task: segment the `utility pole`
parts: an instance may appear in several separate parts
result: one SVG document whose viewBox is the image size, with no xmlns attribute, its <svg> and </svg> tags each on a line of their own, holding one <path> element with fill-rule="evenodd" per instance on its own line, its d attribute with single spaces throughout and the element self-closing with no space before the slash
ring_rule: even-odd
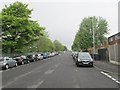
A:
<svg viewBox="0 0 120 90">
<path fill-rule="evenodd" d="M 95 38 L 94 25 L 94 17 L 92 17 L 92 23 L 93 35 L 93 59 L 96 59 L 94 58 L 95 50 Z"/>
</svg>

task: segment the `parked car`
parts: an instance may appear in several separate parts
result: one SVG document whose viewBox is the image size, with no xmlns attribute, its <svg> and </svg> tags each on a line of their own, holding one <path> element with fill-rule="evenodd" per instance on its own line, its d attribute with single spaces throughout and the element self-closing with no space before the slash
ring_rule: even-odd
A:
<svg viewBox="0 0 120 90">
<path fill-rule="evenodd" d="M 88 52 L 80 52 L 77 54 L 77 58 L 75 60 L 76 65 L 79 66 L 92 66 L 93 68 L 93 60 L 91 56 Z"/>
<path fill-rule="evenodd" d="M 75 60 L 77 57 L 78 52 L 73 52 L 72 55 L 73 59 Z"/>
<path fill-rule="evenodd" d="M 48 59 L 50 56 L 51 58 L 51 53 L 49 52 L 47 52 Z"/>
<path fill-rule="evenodd" d="M 23 59 L 19 56 L 12 57 L 14 58 L 12 59 L 16 60 L 18 65 L 23 65 L 25 63 L 21 60 Z"/>
<path fill-rule="evenodd" d="M 27 55 L 27 60 L 31 61 L 29 62 L 34 62 L 35 60 L 35 55 L 33 54 L 29 55 Z"/>
<path fill-rule="evenodd" d="M 23 60 L 23 61 L 25 64 L 30 62 L 27 58 L 27 56 L 23 55 L 21 56 L 20 56 Z"/>
<path fill-rule="evenodd" d="M 55 52 L 52 52 L 51 55 L 51 57 L 55 56 Z"/>
<path fill-rule="evenodd" d="M 3 57 L 1 58 L 0 59 L 0 67 L 3 69 L 7 69 L 11 67 L 15 67 L 16 66 L 17 68 L 18 63 L 17 65 L 17 61 L 16 61 L 11 58 L 7 57 Z"/>
<path fill-rule="evenodd" d="M 43 59 L 43 55 L 41 54 L 36 54 L 35 56 L 35 60 L 42 60 Z"/>
<path fill-rule="evenodd" d="M 43 53 L 43 59 L 44 59 L 48 58 L 48 54 L 46 53 L 47 52 Z"/>
</svg>

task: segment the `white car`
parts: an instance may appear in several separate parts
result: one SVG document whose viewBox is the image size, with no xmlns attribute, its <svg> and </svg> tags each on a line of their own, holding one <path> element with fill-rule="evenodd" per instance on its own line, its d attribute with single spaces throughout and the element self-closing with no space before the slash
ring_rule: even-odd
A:
<svg viewBox="0 0 120 90">
<path fill-rule="evenodd" d="M 42 54 L 38 54 L 37 58 L 40 60 L 44 59 L 43 58 L 43 55 Z"/>
</svg>

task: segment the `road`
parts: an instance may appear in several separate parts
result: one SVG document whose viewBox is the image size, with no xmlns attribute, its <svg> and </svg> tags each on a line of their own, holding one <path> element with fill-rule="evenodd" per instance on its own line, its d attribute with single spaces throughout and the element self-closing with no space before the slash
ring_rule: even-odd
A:
<svg viewBox="0 0 120 90">
<path fill-rule="evenodd" d="M 70 54 L 70 52 L 67 52 L 62 54 L 45 60 L 37 61 L 32 63 L 19 66 L 8 70 L 4 70 L 2 73 L 2 82 L 3 88 L 118 88 L 118 83 L 114 80 L 112 80 L 110 76 L 109 78 L 108 75 L 95 67 L 76 67 L 75 63 Z"/>
</svg>

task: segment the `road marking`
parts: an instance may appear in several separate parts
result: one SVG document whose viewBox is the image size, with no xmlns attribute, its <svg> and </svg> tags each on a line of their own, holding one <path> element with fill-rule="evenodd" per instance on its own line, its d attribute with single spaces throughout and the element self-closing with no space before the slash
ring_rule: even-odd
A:
<svg viewBox="0 0 120 90">
<path fill-rule="evenodd" d="M 2 86 L 5 87 L 6 87 L 13 83 L 19 79 L 26 76 L 31 73 L 34 71 L 32 71 L 27 73 L 26 73 L 19 76 L 11 81 L 5 85 Z"/>
<path fill-rule="evenodd" d="M 43 80 L 34 85 L 28 86 L 28 88 L 37 88 L 42 84 L 43 84 L 45 80 Z"/>
<path fill-rule="evenodd" d="M 118 82 L 117 80 L 116 83 L 120 84 L 119 80 Z"/>
<path fill-rule="evenodd" d="M 7 83 L 4 85 L 3 84 L 3 88 L 4 88 L 10 85 L 11 84 L 12 84 L 19 79 L 24 77 L 28 75 L 29 74 L 34 73 L 32 72 L 36 72 L 36 70 L 38 70 L 39 68 L 39 70 L 45 66 L 49 64 L 51 63 L 49 62 L 48 62 L 44 64 L 44 66 L 39 66 L 41 67 L 36 68 L 31 71 L 21 75 L 15 78 L 11 81 Z M 7 71 L 12 70 L 10 69 L 6 69 L 8 70 L 4 70 Z"/>
<path fill-rule="evenodd" d="M 45 63 L 47 64 L 43 64 L 45 65 L 34 69 L 31 71 L 21 75 L 15 78 L 11 81 L 4 85 L 3 84 L 3 88 L 9 86 L 11 84 L 12 84 L 19 79 L 24 77 L 34 72 L 36 72 L 36 70 L 37 70 L 44 67 L 45 66 L 49 64 L 50 63 Z M 10 70 L 9 68 L 8 70 Z"/>
<path fill-rule="evenodd" d="M 54 72 L 56 70 L 49 70 L 44 73 L 46 74 L 50 74 Z"/>
<path fill-rule="evenodd" d="M 108 74 L 102 71 L 100 72 L 103 74 L 117 83 L 120 84 L 120 82 Z"/>
</svg>

